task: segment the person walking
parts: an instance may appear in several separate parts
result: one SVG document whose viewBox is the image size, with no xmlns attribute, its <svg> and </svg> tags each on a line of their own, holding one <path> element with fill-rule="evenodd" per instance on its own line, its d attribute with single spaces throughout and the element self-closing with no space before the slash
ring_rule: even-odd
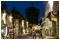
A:
<svg viewBox="0 0 60 40">
<path fill-rule="evenodd" d="M 40 30 L 39 35 L 39 39 L 42 38 L 42 30 Z"/>
<path fill-rule="evenodd" d="M 36 39 L 36 33 L 34 29 L 33 32 L 33 39 Z"/>
</svg>

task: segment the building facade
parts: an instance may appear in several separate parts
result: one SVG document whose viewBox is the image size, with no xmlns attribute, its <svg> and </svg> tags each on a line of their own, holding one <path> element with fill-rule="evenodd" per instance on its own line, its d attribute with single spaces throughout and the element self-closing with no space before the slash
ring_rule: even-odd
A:
<svg viewBox="0 0 60 40">
<path fill-rule="evenodd" d="M 8 16 L 7 12 L 8 14 L 7 10 L 7 6 L 4 4 L 2 4 L 1 7 L 1 38 L 3 38 L 3 39 L 7 37 L 7 28 L 8 30 L 7 23 L 7 14 Z"/>
<path fill-rule="evenodd" d="M 24 19 L 24 17 L 19 13 L 20 12 L 16 10 L 14 6 L 13 9 L 12 8 L 11 13 L 13 17 L 13 26 L 15 27 L 13 27 L 15 31 L 16 34 L 23 33 L 23 29 L 22 22 Z"/>
<path fill-rule="evenodd" d="M 50 24 L 52 32 L 51 34 L 50 32 L 51 35 L 57 38 L 59 38 L 59 1 L 54 1 L 50 2 L 47 2 L 46 6 L 45 10 L 46 8 L 45 13 L 45 19 L 48 18 L 50 22 L 49 23 L 51 22 L 51 26 Z M 46 21 L 45 23 L 47 23 Z M 48 24 L 47 26 L 49 26 Z M 56 5 L 55 6 L 55 4 L 56 4 Z"/>
</svg>

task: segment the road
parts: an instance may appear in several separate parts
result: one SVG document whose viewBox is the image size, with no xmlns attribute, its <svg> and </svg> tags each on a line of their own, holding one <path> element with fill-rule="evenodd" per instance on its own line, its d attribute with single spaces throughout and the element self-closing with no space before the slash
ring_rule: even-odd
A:
<svg viewBox="0 0 60 40">
<path fill-rule="evenodd" d="M 15 34 L 14 39 L 33 39 L 33 36 L 31 36 L 23 34 L 18 34 L 20 35 L 16 35 Z M 45 39 L 58 39 L 54 37 L 48 37 L 46 38 L 42 38 Z M 39 36 L 36 36 L 36 39 L 39 39 Z M 41 37 L 40 39 L 42 39 Z"/>
<path fill-rule="evenodd" d="M 33 36 L 21 34 L 17 35 L 13 38 L 16 39 L 33 39 Z M 36 39 L 39 39 L 39 36 L 36 36 Z"/>
</svg>

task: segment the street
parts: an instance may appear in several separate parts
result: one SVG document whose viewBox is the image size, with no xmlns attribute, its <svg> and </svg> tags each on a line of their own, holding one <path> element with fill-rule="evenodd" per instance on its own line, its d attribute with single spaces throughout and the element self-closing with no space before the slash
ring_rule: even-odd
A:
<svg viewBox="0 0 60 40">
<path fill-rule="evenodd" d="M 1 39 L 59 39 L 59 1 L 38 1 L 40 2 L 36 1 L 32 1 L 34 2 L 30 1 L 31 2 L 28 1 L 23 1 L 25 2 L 21 1 L 17 2 L 19 1 L 14 2 L 16 1 L 10 1 L 12 2 L 8 1 L 2 1 L 1 4 Z M 16 4 L 18 5 L 15 5 Z"/>
<path fill-rule="evenodd" d="M 22 34 L 23 35 L 20 34 L 15 36 L 14 35 L 14 39 L 33 39 L 33 36 L 26 35 Z M 47 36 L 49 37 L 44 38 L 43 39 L 56 39 L 56 37 L 51 37 Z M 40 36 L 36 36 L 36 39 L 39 39 L 39 37 Z M 42 38 L 40 38 L 41 40 Z"/>
</svg>

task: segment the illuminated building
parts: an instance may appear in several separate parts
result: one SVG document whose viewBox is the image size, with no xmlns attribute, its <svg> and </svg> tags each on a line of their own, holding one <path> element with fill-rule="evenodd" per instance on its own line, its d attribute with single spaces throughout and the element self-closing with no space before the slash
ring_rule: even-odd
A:
<svg viewBox="0 0 60 40">
<path fill-rule="evenodd" d="M 14 28 L 13 26 L 15 34 L 23 33 L 22 27 L 23 23 L 22 25 L 22 20 L 24 20 L 24 17 L 19 13 L 20 12 L 16 10 L 14 6 L 13 9 L 12 8 L 11 13 L 13 17 L 13 24 Z M 24 27 L 24 26 L 23 25 L 23 27 Z"/>
<path fill-rule="evenodd" d="M 7 24 L 7 21 L 8 21 L 7 15 L 8 16 L 8 12 L 7 12 L 7 9 L 5 4 L 2 4 L 2 6 L 1 6 L 1 31 L 2 31 L 1 36 L 3 35 L 3 37 L 2 37 L 4 39 L 7 38 L 7 30 L 8 30 L 8 24 Z M 3 30 L 3 31 L 2 30 Z"/>
<path fill-rule="evenodd" d="M 52 22 L 51 25 L 51 26 L 52 30 L 51 28 L 52 32 L 51 34 L 54 38 L 55 37 L 59 38 L 59 25 L 58 27 L 59 23 L 59 1 L 51 1 L 47 2 L 47 4 L 45 8 L 45 20 L 47 18 L 51 21 L 48 23 Z M 47 23 L 47 22 L 46 21 L 46 23 Z M 48 26 L 49 26 L 49 25 L 48 24 Z"/>
</svg>

